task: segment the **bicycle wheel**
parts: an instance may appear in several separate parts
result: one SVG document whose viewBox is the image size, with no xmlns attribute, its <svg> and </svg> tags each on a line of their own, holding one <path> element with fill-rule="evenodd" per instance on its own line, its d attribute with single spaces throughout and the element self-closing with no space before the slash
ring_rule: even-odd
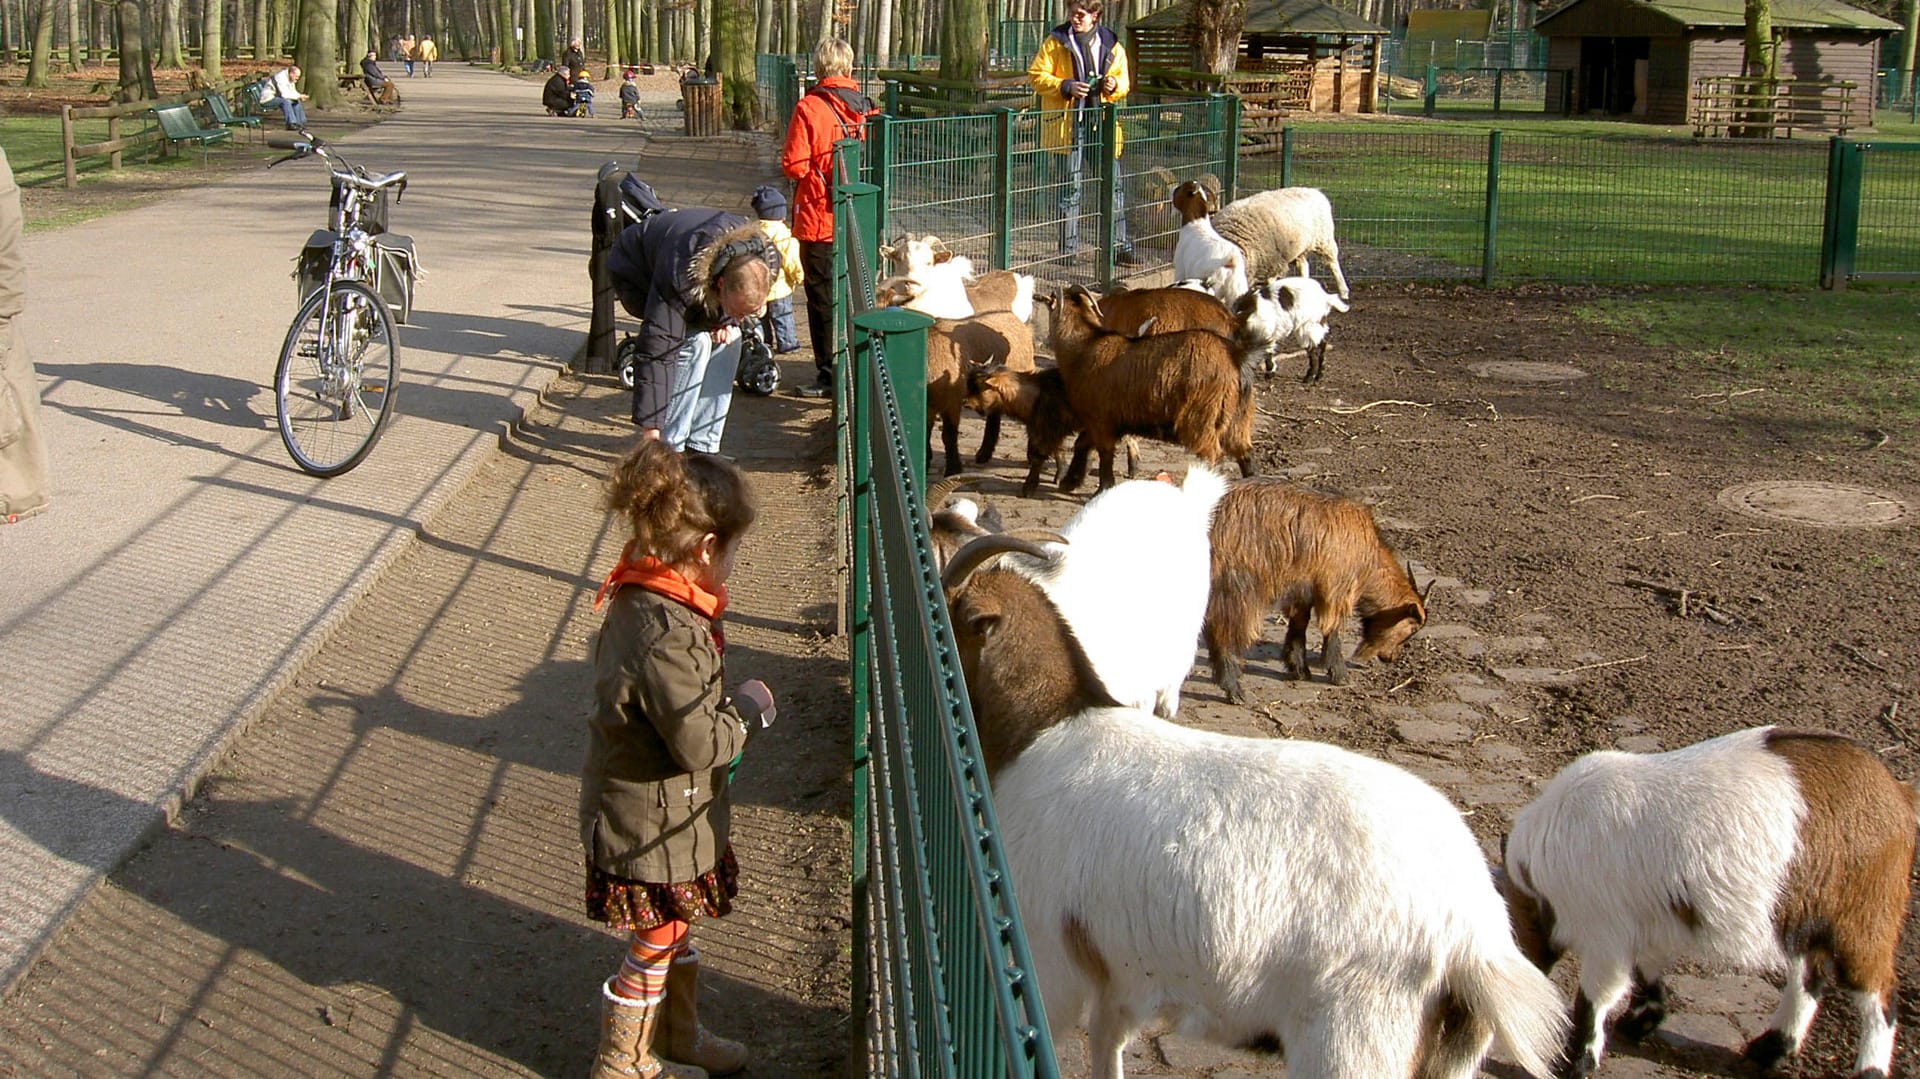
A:
<svg viewBox="0 0 1920 1079">
<path fill-rule="evenodd" d="M 337 476 L 355 467 L 377 443 L 392 412 L 399 369 L 399 350 L 388 305 L 363 282 L 343 281 L 312 294 L 301 304 L 284 342 L 276 372 L 275 387 L 279 429 L 287 450 L 302 470 L 321 477 Z"/>
</svg>

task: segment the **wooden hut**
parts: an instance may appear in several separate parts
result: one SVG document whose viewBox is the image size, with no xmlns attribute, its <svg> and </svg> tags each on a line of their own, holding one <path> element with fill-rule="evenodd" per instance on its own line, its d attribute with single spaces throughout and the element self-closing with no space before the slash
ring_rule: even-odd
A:
<svg viewBox="0 0 1920 1079">
<path fill-rule="evenodd" d="M 1143 85 L 1190 90 L 1231 91 L 1242 97 L 1244 127 L 1256 131 L 1289 111 L 1340 112 L 1374 112 L 1380 70 L 1380 45 L 1390 31 L 1319 0 L 1250 0 L 1240 41 L 1237 68 L 1230 76 L 1204 73 L 1189 26 L 1193 0 L 1183 0 L 1127 24 L 1128 50 Z"/>
<path fill-rule="evenodd" d="M 1745 18 L 1743 0 L 1574 0 L 1538 18 L 1534 31 L 1548 40 L 1548 68 L 1573 71 L 1574 112 L 1629 116 L 1665 124 L 1698 123 L 1702 91 L 1710 84 L 1736 78 L 1743 73 Z M 1805 86 L 1856 84 L 1857 90 L 1821 95 L 1834 104 L 1827 124 L 1816 121 L 1801 126 L 1834 129 L 1871 124 L 1877 41 L 1900 27 L 1891 21 L 1834 0 L 1770 0 L 1779 78 Z"/>
</svg>

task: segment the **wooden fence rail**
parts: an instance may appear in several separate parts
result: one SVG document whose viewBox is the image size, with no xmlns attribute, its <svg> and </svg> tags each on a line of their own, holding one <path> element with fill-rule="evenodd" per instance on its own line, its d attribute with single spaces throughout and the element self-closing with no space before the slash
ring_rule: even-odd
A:
<svg viewBox="0 0 1920 1079">
<path fill-rule="evenodd" d="M 1865 120 L 1855 112 L 1862 107 L 1855 82 L 1767 79 L 1739 76 L 1708 76 L 1695 79 L 1692 117 L 1695 137 L 1733 136 L 1766 138 L 1791 137 L 1796 130 L 1842 135 Z"/>
<path fill-rule="evenodd" d="M 99 106 L 63 106 L 61 128 L 66 189 L 77 187 L 77 162 L 79 158 L 108 155 L 110 170 L 120 170 L 124 152 L 164 143 L 158 128 L 149 119 L 137 134 L 122 137 L 121 122 L 124 117 L 147 117 L 151 109 L 166 104 L 191 104 L 203 98 L 210 90 L 198 89 L 159 98 Z M 74 120 L 105 118 L 108 123 L 107 140 L 94 143 L 76 143 Z M 213 85 L 210 89 L 227 93 L 242 80 L 228 80 Z"/>
</svg>

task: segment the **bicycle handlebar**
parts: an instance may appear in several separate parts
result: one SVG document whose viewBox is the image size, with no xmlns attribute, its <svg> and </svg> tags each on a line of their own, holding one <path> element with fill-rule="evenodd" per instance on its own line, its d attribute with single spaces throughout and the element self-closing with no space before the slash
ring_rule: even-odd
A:
<svg viewBox="0 0 1920 1079">
<path fill-rule="evenodd" d="M 353 165 L 338 151 L 333 149 L 321 138 L 302 129 L 297 140 L 288 141 L 270 138 L 267 143 L 275 148 L 292 149 L 292 153 L 269 163 L 268 168 L 311 155 L 321 156 L 326 162 L 333 179 L 369 193 L 390 187 L 394 188 L 396 202 L 402 199 L 407 185 L 407 173 L 400 171 L 376 177 L 366 176 L 358 167 Z"/>
</svg>

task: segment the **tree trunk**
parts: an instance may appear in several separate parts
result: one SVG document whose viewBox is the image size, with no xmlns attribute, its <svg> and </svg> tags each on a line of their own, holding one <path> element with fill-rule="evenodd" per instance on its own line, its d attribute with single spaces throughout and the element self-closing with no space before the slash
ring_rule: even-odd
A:
<svg viewBox="0 0 1920 1079">
<path fill-rule="evenodd" d="M 728 125 L 735 130 L 751 131 L 757 119 L 758 105 L 754 66 L 754 0 L 713 0 L 713 51 L 717 69 L 721 76 L 724 107 Z"/>
<path fill-rule="evenodd" d="M 954 0 L 945 6 L 940 39 L 941 62 L 939 75 L 941 79 L 974 82 L 983 74 L 986 58 L 990 0 Z"/>
<path fill-rule="evenodd" d="M 66 7 L 69 32 L 67 64 L 70 70 L 77 70 L 87 63 L 88 39 L 84 32 L 85 27 L 80 0 L 68 0 Z"/>
<path fill-rule="evenodd" d="M 334 29 L 335 21 L 335 0 L 299 0 L 299 38 L 295 51 L 295 62 L 302 70 L 301 91 L 309 95 L 308 109 L 324 109 L 340 104 L 341 98 L 337 73 L 339 69 Z"/>
<path fill-rule="evenodd" d="M 50 85 L 50 65 L 52 56 L 55 25 L 55 0 L 39 0 L 37 13 L 34 23 L 28 69 L 23 86 L 31 87 L 45 87 Z"/>
<path fill-rule="evenodd" d="M 1246 17 L 1246 0 L 1195 0 L 1190 15 L 1189 27 L 1198 61 L 1208 73 L 1223 74 L 1233 72 L 1237 65 L 1239 41 Z"/>
<path fill-rule="evenodd" d="M 1743 55 L 1744 72 L 1749 78 L 1766 81 L 1753 85 L 1747 104 L 1746 126 L 1734 129 L 1735 136 L 1752 137 L 1766 137 L 1772 131 L 1771 82 L 1775 77 L 1776 51 L 1774 47 L 1770 0 L 1745 0 L 1745 33 Z"/>
<path fill-rule="evenodd" d="M 220 0 L 203 0 L 203 9 L 201 15 L 201 69 L 209 83 L 216 82 L 222 78 L 222 63 L 224 47 L 224 3 Z"/>
<path fill-rule="evenodd" d="M 181 18 L 181 0 L 161 0 L 159 27 L 159 48 L 158 67 L 170 69 L 179 69 L 185 66 L 182 47 Z"/>
<path fill-rule="evenodd" d="M 119 59 L 119 80 L 125 100 L 146 100 L 158 97 L 153 78 L 150 57 L 147 47 L 147 12 L 143 0 L 119 0 L 115 5 L 118 23 L 116 30 Z"/>
<path fill-rule="evenodd" d="M 272 0 L 254 0 L 254 30 L 253 59 L 262 61 L 271 59 L 275 55 L 274 46 L 271 38 L 270 15 Z"/>
<path fill-rule="evenodd" d="M 582 42 L 584 50 L 587 39 L 585 0 L 568 0 L 566 40 L 578 40 Z"/>
<path fill-rule="evenodd" d="M 528 32 L 532 39 L 529 45 L 530 55 L 536 58 L 557 60 L 561 52 L 556 44 L 555 7 L 554 0 L 532 0 L 529 22 L 531 26 Z"/>
<path fill-rule="evenodd" d="M 519 60 L 515 46 L 513 11 L 513 0 L 497 0 L 495 11 L 499 61 L 502 68 L 510 70 L 517 68 Z"/>
<path fill-rule="evenodd" d="M 1908 100 L 1914 91 L 1913 81 L 1916 59 L 1916 45 L 1920 43 L 1920 0 L 1908 0 L 1902 45 L 1897 71 L 1899 100 Z"/>
<path fill-rule="evenodd" d="M 342 52 L 348 71 L 357 71 L 360 60 L 370 51 L 376 48 L 371 36 L 370 24 L 371 14 L 369 0 L 341 0 L 345 13 L 344 42 Z"/>
</svg>

